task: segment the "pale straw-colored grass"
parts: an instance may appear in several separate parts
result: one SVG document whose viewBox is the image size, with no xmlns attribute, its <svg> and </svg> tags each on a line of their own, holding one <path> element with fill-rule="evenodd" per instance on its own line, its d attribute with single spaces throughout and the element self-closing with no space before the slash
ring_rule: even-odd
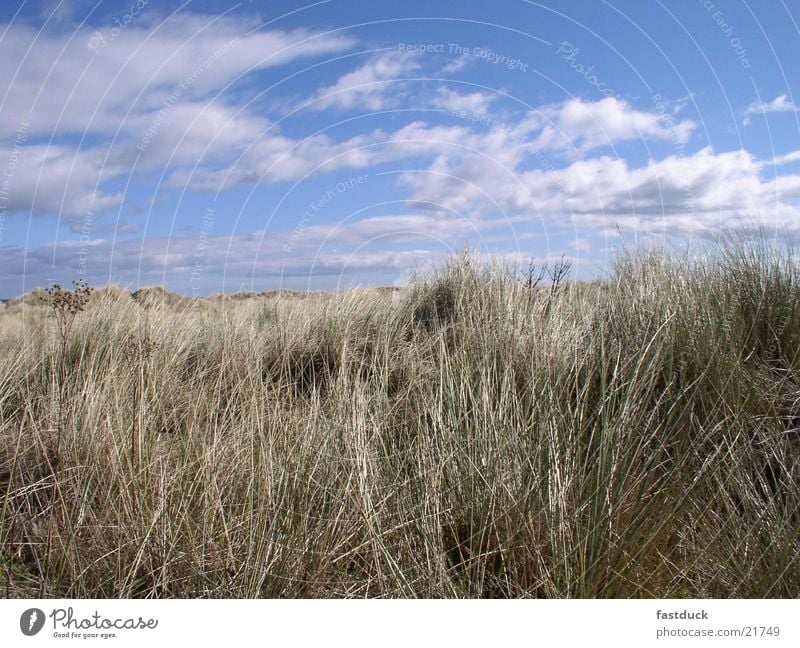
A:
<svg viewBox="0 0 800 648">
<path fill-rule="evenodd" d="M 0 586 L 7 596 L 116 597 L 790 597 L 800 592 L 800 374 L 800 284 L 794 259 L 756 245 L 726 246 L 702 259 L 651 252 L 623 253 L 608 282 L 528 288 L 523 275 L 463 257 L 398 293 L 370 290 L 302 297 L 279 293 L 193 301 L 152 295 L 137 301 L 126 290 L 98 290 L 76 321 L 65 352 L 65 385 L 55 385 L 60 351 L 44 306 L 16 303 L 0 313 Z M 60 397 L 60 423 L 54 425 L 53 408 Z"/>
</svg>

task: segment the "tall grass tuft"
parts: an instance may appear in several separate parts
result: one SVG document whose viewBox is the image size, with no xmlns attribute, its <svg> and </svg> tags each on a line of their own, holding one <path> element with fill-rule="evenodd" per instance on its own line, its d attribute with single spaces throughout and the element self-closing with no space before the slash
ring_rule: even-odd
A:
<svg viewBox="0 0 800 648">
<path fill-rule="evenodd" d="M 464 254 L 395 295 L 373 290 L 306 296 L 275 293 L 189 302 L 153 292 L 96 291 L 68 331 L 59 364 L 43 307 L 17 305 L 2 312 L 0 356 L 0 572 L 7 596 L 134 597 L 792 597 L 800 590 L 800 281 L 795 256 L 760 243 L 727 244 L 700 257 L 652 249 L 622 252 L 608 281 L 586 284 L 568 281 L 569 264 L 520 273 Z M 47 467 L 48 404 L 62 397 L 59 464 Z"/>
</svg>

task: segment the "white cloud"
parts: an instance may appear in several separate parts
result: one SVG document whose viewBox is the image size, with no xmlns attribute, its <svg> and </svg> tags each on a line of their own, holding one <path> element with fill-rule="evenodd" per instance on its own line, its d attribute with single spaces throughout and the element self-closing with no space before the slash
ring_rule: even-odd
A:
<svg viewBox="0 0 800 648">
<path fill-rule="evenodd" d="M 578 237 L 569 243 L 569 246 L 576 250 L 578 253 L 585 252 L 589 252 L 592 248 L 591 243 L 588 238 Z"/>
<path fill-rule="evenodd" d="M 440 218 L 425 214 L 400 214 L 369 217 L 359 220 L 330 224 L 311 226 L 302 229 L 296 237 L 297 241 L 307 248 L 318 249 L 324 246 L 335 245 L 389 244 L 410 243 L 423 243 L 435 240 L 452 241 L 457 237 L 477 233 L 503 225 L 506 223 L 489 220 L 474 220 L 456 217 Z M 274 241 L 278 241 L 285 235 L 270 233 L 270 238 Z"/>
<path fill-rule="evenodd" d="M 431 127 L 423 122 L 413 122 L 391 133 L 379 129 L 338 141 L 325 133 L 302 138 L 288 137 L 276 129 L 269 129 L 253 139 L 248 147 L 235 152 L 228 164 L 215 166 L 200 165 L 197 169 L 175 171 L 170 178 L 171 185 L 179 186 L 187 185 L 195 189 L 214 191 L 244 184 L 271 183 L 296 180 L 341 169 L 365 169 L 388 161 L 434 155 L 447 148 L 466 141 L 470 133 L 465 127 L 439 126 Z"/>
<path fill-rule="evenodd" d="M 560 227 L 575 221 L 582 225 L 601 229 L 618 225 L 645 230 L 667 229 L 687 233 L 714 233 L 726 228 L 774 227 L 787 230 L 800 230 L 800 175 L 784 175 L 768 179 L 763 172 L 768 164 L 755 159 L 745 150 L 717 153 L 707 147 L 690 156 L 674 156 L 639 167 L 632 167 L 625 160 L 607 156 L 576 161 L 564 168 L 527 171 L 496 164 L 490 159 L 473 156 L 449 168 L 440 158 L 423 171 L 407 175 L 405 179 L 413 191 L 413 204 L 435 206 L 440 212 L 485 213 L 500 210 L 510 214 L 527 213 L 532 222 L 541 219 L 546 226 Z M 488 144 L 483 150 L 492 151 Z"/>
<path fill-rule="evenodd" d="M 299 179 L 306 174 L 328 172 L 341 168 L 359 169 L 393 160 L 425 156 L 435 156 L 433 170 L 479 184 L 494 179 L 499 181 L 531 154 L 531 150 L 552 136 L 538 117 L 525 119 L 502 128 L 490 128 L 484 132 L 470 131 L 471 121 L 458 119 L 454 125 L 432 126 L 420 121 L 412 122 L 388 134 L 379 129 L 338 142 L 327 135 L 316 135 L 302 139 L 289 138 L 273 128 L 256 135 L 243 128 L 243 140 L 251 139 L 252 143 L 229 164 L 221 168 L 202 165 L 194 171 L 177 171 L 172 176 L 172 184 L 187 184 L 197 189 L 215 190 L 241 184 L 266 183 Z M 605 99 L 597 102 L 568 102 L 559 108 L 548 106 L 543 112 L 551 111 L 562 127 L 560 145 L 554 138 L 547 146 L 559 148 L 568 140 L 586 148 L 598 147 L 602 142 L 614 142 L 635 136 L 660 138 L 687 137 L 694 124 L 686 119 L 671 130 L 661 125 L 659 115 L 635 111 L 621 101 Z M 485 114 L 491 100 L 489 95 L 479 92 L 464 94 L 442 88 L 434 101 L 451 108 L 462 107 L 473 114 Z M 470 195 L 463 194 L 462 203 L 470 202 Z M 394 61 L 398 53 L 386 55 Z M 220 146 L 221 151 L 236 147 Z M 478 191 L 474 185 L 468 192 Z"/>
<path fill-rule="evenodd" d="M 798 112 L 797 106 L 789 99 L 788 95 L 784 94 L 778 96 L 770 102 L 765 102 L 761 100 L 756 100 L 748 106 L 742 114 L 742 124 L 746 126 L 751 123 L 751 116 L 755 114 L 761 114 L 787 112 Z"/>
<path fill-rule="evenodd" d="M 493 99 L 491 95 L 481 92 L 462 93 L 443 86 L 438 89 L 437 94 L 433 102 L 434 106 L 441 108 L 450 112 L 458 112 L 463 111 L 478 115 L 486 115 L 489 111 L 490 105 Z"/>
<path fill-rule="evenodd" d="M 370 111 L 379 110 L 395 102 L 399 97 L 398 80 L 418 70 L 420 66 L 418 57 L 412 53 L 390 51 L 372 57 L 367 63 L 343 75 L 332 85 L 320 89 L 310 107 L 316 110 L 323 110 L 334 108 L 345 110 L 356 108 L 362 111 Z"/>
<path fill-rule="evenodd" d="M 44 2 L 39 14 L 42 21 L 49 21 L 61 25 L 71 23 L 77 10 L 76 4 L 75 0 L 62 0 L 54 6 L 52 2 Z"/>
<path fill-rule="evenodd" d="M 141 153 L 140 164 L 148 166 L 168 163 L 172 165 L 202 160 L 206 163 L 219 159 L 228 159 L 232 152 L 243 149 L 260 138 L 270 127 L 269 120 L 240 110 L 221 101 L 209 102 L 198 101 L 192 102 L 187 101 L 149 113 L 137 115 L 130 123 L 128 139 L 116 148 L 137 155 Z M 129 147 L 135 136 L 137 139 L 135 152 Z"/>
<path fill-rule="evenodd" d="M 781 165 L 790 163 L 800 161 L 800 150 L 798 151 L 794 151 L 783 155 L 777 156 L 769 163 L 775 165 Z"/>
<path fill-rule="evenodd" d="M 254 30 L 254 21 L 180 13 L 159 24 L 143 12 L 109 41 L 111 28 L 90 30 L 86 27 L 74 33 L 45 31 L 39 35 L 36 29 L 20 24 L 1 26 L 6 32 L 0 42 L 0 85 L 7 90 L 0 102 L 0 133 L 13 133 L 24 120 L 30 123 L 31 132 L 46 134 L 53 133 L 115 132 L 126 127 L 126 120 L 159 108 L 169 96 L 179 94 L 181 101 L 194 100 L 223 88 L 247 71 L 282 65 L 296 59 L 338 52 L 352 46 L 353 40 L 346 37 L 302 30 Z"/>
<path fill-rule="evenodd" d="M 570 151 L 574 149 L 584 153 L 590 150 L 624 141 L 649 139 L 670 140 L 685 143 L 696 126 L 693 121 L 687 119 L 668 126 L 661 114 L 654 112 L 645 112 L 634 109 L 625 102 L 613 96 L 597 101 L 585 101 L 576 98 L 554 106 L 546 106 L 530 114 L 525 125 L 531 131 L 540 131 L 534 143 L 537 148 Z"/>
<path fill-rule="evenodd" d="M 122 169 L 104 165 L 104 157 L 100 149 L 78 151 L 62 146 L 30 145 L 15 149 L 0 150 L 0 161 L 8 160 L 6 165 L 7 197 L 4 205 L 7 212 L 25 212 L 37 215 L 50 213 L 68 216 L 77 216 L 91 211 L 100 212 L 118 205 L 122 194 L 108 194 L 96 187 L 107 177 L 120 173 Z"/>
<path fill-rule="evenodd" d="M 326 160 L 325 154 L 333 156 L 332 167 L 373 165 L 390 160 L 424 156 L 432 159 L 420 171 L 403 173 L 402 180 L 412 191 L 409 204 L 446 214 L 476 215 L 502 211 L 511 215 L 526 213 L 532 221 L 568 223 L 573 216 L 584 224 L 599 227 L 618 222 L 643 229 L 669 229 L 712 232 L 727 227 L 772 226 L 796 230 L 800 224 L 800 212 L 796 205 L 800 175 L 784 175 L 771 179 L 764 174 L 767 165 L 744 150 L 715 153 L 709 146 L 689 156 L 675 155 L 634 168 L 626 160 L 607 156 L 578 160 L 560 169 L 520 137 L 530 125 L 475 132 L 464 125 L 433 126 L 415 121 L 390 134 L 374 133 L 338 149 L 332 142 L 316 142 L 315 161 Z M 669 138 L 675 134 L 660 123 L 657 115 L 636 111 L 621 103 L 613 104 L 605 100 L 592 104 L 581 102 L 581 113 L 586 109 L 603 124 L 603 137 L 615 141 L 647 132 L 648 137 Z M 590 124 L 581 131 L 582 120 L 563 119 L 569 138 L 590 147 L 597 142 L 598 131 Z M 677 126 L 680 138 L 687 137 L 695 125 L 686 119 Z M 345 155 L 349 147 L 366 146 L 359 154 Z M 291 156 L 292 162 L 285 167 L 290 172 L 299 162 Z M 299 154 L 300 172 L 308 155 Z M 799 158 L 791 153 L 780 160 L 786 162 Z"/>
<path fill-rule="evenodd" d="M 6 210 L 72 216 L 117 206 L 121 195 L 103 188 L 104 181 L 128 173 L 138 156 L 137 168 L 152 169 L 162 165 L 170 184 L 202 190 L 291 181 L 340 169 L 364 169 L 398 160 L 412 160 L 421 171 L 402 174 L 401 182 L 411 190 L 410 203 L 444 214 L 462 214 L 470 220 L 406 220 L 406 225 L 444 238 L 480 223 L 487 213 L 527 214 L 530 219 L 576 219 L 599 228 L 610 219 L 641 227 L 711 228 L 759 219 L 796 229 L 799 175 L 764 178 L 765 164 L 742 150 L 718 154 L 707 148 L 688 156 L 674 156 L 639 167 L 609 156 L 580 159 L 560 169 L 555 163 L 626 141 L 655 140 L 686 144 L 697 125 L 691 120 L 635 108 L 614 96 L 596 101 L 572 99 L 533 110 L 503 129 L 452 116 L 455 111 L 486 115 L 499 99 L 485 92 L 460 92 L 444 85 L 425 95 L 414 95 L 404 78 L 422 69 L 422 58 L 395 50 L 379 53 L 314 93 L 309 109 L 377 110 L 392 106 L 434 105 L 449 111 L 453 123 L 436 126 L 417 120 L 388 132 L 376 129 L 337 139 L 332 134 L 292 135 L 252 108 L 240 109 L 231 93 L 212 98 L 242 74 L 302 58 L 339 52 L 353 45 L 349 38 L 308 31 L 251 31 L 252 22 L 182 13 L 160 25 L 143 14 L 95 53 L 88 47 L 97 37 L 87 29 L 70 36 L 12 24 L 0 44 L 0 77 L 8 91 L 0 104 L 0 133 L 10 136 L 23 122 L 35 143 L 21 146 Z M 382 236 L 383 227 L 403 222 L 366 219 L 348 229 L 348 236 Z M 796 110 L 785 94 L 766 104 L 750 105 L 747 113 Z M 64 144 L 63 134 L 92 134 L 92 146 L 78 149 Z M 773 165 L 785 164 L 800 159 L 796 152 L 774 158 Z M 58 144 L 48 147 L 42 140 L 55 131 Z M 28 55 L 20 64 L 20 54 L 33 44 Z M 0 150 L 0 162 L 12 153 Z M 324 235 L 341 237 L 335 228 Z"/>
<path fill-rule="evenodd" d="M 376 152 L 367 147 L 376 142 L 376 135 L 360 135 L 338 142 L 325 135 L 320 135 L 299 139 L 295 139 L 282 135 L 278 132 L 269 132 L 261 135 L 225 165 L 219 167 L 203 165 L 195 169 L 178 169 L 171 174 L 169 180 L 172 186 L 188 186 L 197 190 L 215 191 L 241 185 L 271 184 L 276 182 L 297 180 L 303 177 L 344 168 L 358 169 L 368 167 L 376 161 Z"/>
<path fill-rule="evenodd" d="M 272 283 L 278 277 L 362 276 L 366 272 L 398 275 L 404 270 L 412 269 L 432 257 L 431 244 L 447 252 L 455 236 L 494 227 L 496 223 L 472 223 L 462 219 L 440 220 L 427 215 L 401 214 L 366 218 L 362 220 L 306 227 L 300 230 L 271 230 L 231 235 L 209 235 L 205 238 L 202 257 L 197 257 L 198 241 L 197 236 L 162 237 L 132 238 L 117 240 L 114 244 L 109 238 L 94 238 L 88 241 L 76 238 L 29 248 L 0 247 L 0 281 L 10 293 L 21 292 L 23 272 L 27 272 L 26 283 L 28 288 L 44 282 L 48 276 L 71 277 L 80 261 L 85 264 L 87 276 L 93 284 L 101 284 L 109 281 L 132 286 L 160 283 L 165 277 L 169 286 L 188 291 L 193 272 L 206 287 L 222 288 L 218 282 L 224 276 L 235 286 L 254 276 Z M 285 245 L 291 245 L 291 254 L 284 253 Z M 410 249 L 396 249 L 400 245 L 410 245 Z M 99 228 L 89 233 L 101 233 Z"/>
<path fill-rule="evenodd" d="M 138 168 L 195 163 L 201 158 L 209 164 L 247 146 L 267 128 L 269 121 L 210 98 L 248 71 L 284 64 L 299 58 L 338 52 L 353 45 L 349 37 L 302 30 L 255 30 L 253 19 L 218 18 L 181 12 L 160 23 L 143 10 L 112 39 L 110 29 L 41 31 L 20 23 L 5 26 L 0 45 L 0 84 L 6 91 L 0 95 L 0 138 L 13 139 L 23 126 L 27 141 L 37 140 L 37 144 L 18 144 L 15 149 L 0 150 L 0 160 L 13 155 L 20 157 L 5 210 L 76 216 L 90 209 L 101 210 L 117 205 L 121 196 L 94 190 L 106 180 L 130 171 L 139 156 Z M 89 149 L 67 146 L 65 136 L 106 138 Z M 46 140 L 59 143 L 47 147 Z"/>
<path fill-rule="evenodd" d="M 441 71 L 442 74 L 450 74 L 458 72 L 462 70 L 475 60 L 475 58 L 466 55 L 462 55 L 456 57 L 449 63 L 444 66 Z"/>
</svg>

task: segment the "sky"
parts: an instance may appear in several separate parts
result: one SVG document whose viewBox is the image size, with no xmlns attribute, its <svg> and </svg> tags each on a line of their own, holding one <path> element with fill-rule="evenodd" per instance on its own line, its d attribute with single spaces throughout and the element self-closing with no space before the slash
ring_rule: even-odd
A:
<svg viewBox="0 0 800 648">
<path fill-rule="evenodd" d="M 37 287 L 86 279 L 93 287 L 111 283 L 132 289 L 157 285 L 189 295 L 279 288 L 326 290 L 372 285 L 400 285 L 463 250 L 520 268 L 568 257 L 579 280 L 605 276 L 619 247 L 661 242 L 688 247 L 739 232 L 794 240 L 800 228 L 800 63 L 800 2 L 785 0 L 494 0 L 324 1 L 5 0 L 0 7 L 0 299 L 19 295 Z"/>
</svg>

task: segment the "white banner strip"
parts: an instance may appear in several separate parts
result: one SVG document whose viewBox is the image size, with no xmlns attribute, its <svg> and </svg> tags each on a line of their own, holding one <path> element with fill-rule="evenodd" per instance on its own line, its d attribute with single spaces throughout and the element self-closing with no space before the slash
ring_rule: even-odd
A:
<svg viewBox="0 0 800 648">
<path fill-rule="evenodd" d="M 4 600 L 0 602 L 0 646 L 96 645 L 149 647 L 186 645 L 222 648 L 233 645 L 292 646 L 406 647 L 412 645 L 444 647 L 533 646 L 583 645 L 595 648 L 599 646 L 800 646 L 800 600 L 765 600 L 545 601 L 522 600 L 500 601 L 372 601 L 315 600 L 309 601 L 267 600 Z"/>
</svg>

